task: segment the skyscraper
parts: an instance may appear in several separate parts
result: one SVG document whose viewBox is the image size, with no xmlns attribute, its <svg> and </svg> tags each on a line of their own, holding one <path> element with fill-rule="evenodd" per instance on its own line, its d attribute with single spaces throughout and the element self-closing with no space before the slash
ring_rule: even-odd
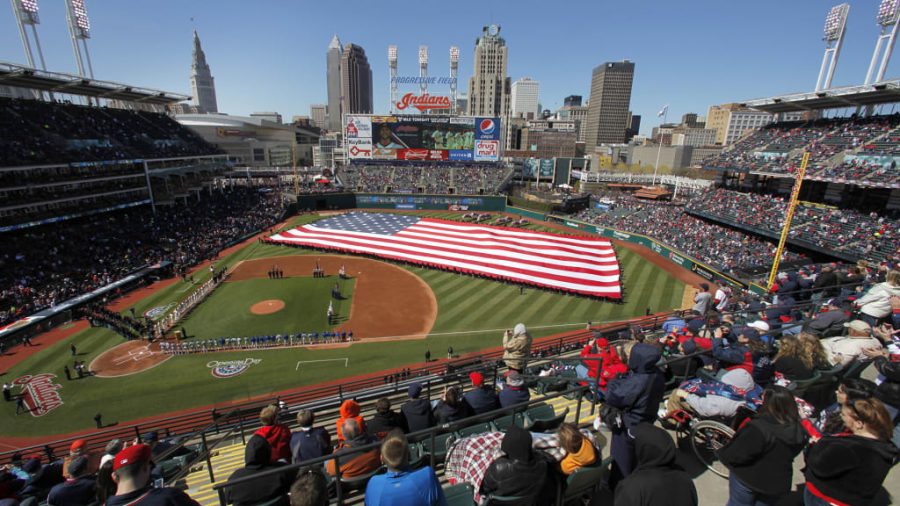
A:
<svg viewBox="0 0 900 506">
<path fill-rule="evenodd" d="M 326 128 L 326 120 L 327 116 L 326 111 L 326 104 L 310 104 L 310 119 L 313 126 L 320 128 Z"/>
<path fill-rule="evenodd" d="M 564 106 L 582 106 L 582 96 L 578 95 L 571 95 L 564 98 Z"/>
<path fill-rule="evenodd" d="M 608 62 L 594 68 L 592 76 L 591 91 L 586 121 L 583 127 L 586 153 L 593 153 L 595 147 L 601 144 L 620 144 L 625 142 L 634 72 L 634 63 L 625 60 L 621 62 Z"/>
<path fill-rule="evenodd" d="M 217 102 L 215 90 L 214 79 L 211 74 L 210 68 L 206 61 L 205 55 L 202 49 L 198 34 L 194 31 L 191 77 L 190 78 L 194 104 L 198 106 L 199 110 L 204 113 L 218 113 Z"/>
<path fill-rule="evenodd" d="M 354 44 L 346 44 L 342 53 L 340 63 L 341 87 L 341 114 L 350 114 L 357 113 L 370 115 L 373 111 L 373 91 L 372 72 L 363 48 Z"/>
<path fill-rule="evenodd" d="M 525 77 L 514 82 L 511 88 L 511 114 L 516 117 L 527 117 L 530 112 L 535 120 L 540 115 L 539 104 L 539 82 L 535 81 L 527 77 Z"/>
<path fill-rule="evenodd" d="M 328 97 L 327 102 L 327 123 L 326 128 L 330 131 L 340 131 L 342 118 L 341 111 L 341 59 L 343 51 L 340 41 L 336 33 L 328 46 L 327 55 L 327 93 Z"/>
<path fill-rule="evenodd" d="M 509 100 L 511 92 L 511 81 L 507 76 L 507 48 L 505 40 L 499 36 L 500 26 L 492 25 L 484 27 L 482 36 L 477 39 L 474 56 L 474 73 L 468 83 L 468 115 L 473 116 L 500 117 L 505 120 L 509 113 Z"/>
</svg>

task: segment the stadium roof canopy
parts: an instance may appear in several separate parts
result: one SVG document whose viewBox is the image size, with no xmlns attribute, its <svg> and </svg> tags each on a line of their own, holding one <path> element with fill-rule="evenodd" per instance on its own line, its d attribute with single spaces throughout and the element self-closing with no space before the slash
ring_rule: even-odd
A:
<svg viewBox="0 0 900 506">
<path fill-rule="evenodd" d="M 97 80 L 66 73 L 50 72 L 6 62 L 0 62 L 0 85 L 5 85 L 35 90 L 100 98 L 158 105 L 166 105 L 189 100 L 191 96 L 157 90 L 132 86 L 114 82 Z"/>
<path fill-rule="evenodd" d="M 841 87 L 815 92 L 798 93 L 747 101 L 740 104 L 747 107 L 774 114 L 792 112 L 872 106 L 888 103 L 900 102 L 900 79 L 893 79 L 867 85 L 860 85 Z"/>
</svg>

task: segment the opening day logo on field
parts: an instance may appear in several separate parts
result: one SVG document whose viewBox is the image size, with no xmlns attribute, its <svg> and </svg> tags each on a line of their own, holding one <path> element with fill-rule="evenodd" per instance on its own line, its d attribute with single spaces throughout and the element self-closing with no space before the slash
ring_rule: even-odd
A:
<svg viewBox="0 0 900 506">
<path fill-rule="evenodd" d="M 52 381 L 56 376 L 55 374 L 46 373 L 35 375 L 25 375 L 13 381 L 14 385 L 22 387 L 22 396 L 30 414 L 36 417 L 40 417 L 61 406 L 63 402 L 58 391 L 63 386 Z"/>
<path fill-rule="evenodd" d="M 262 359 L 246 358 L 242 360 L 228 361 L 211 361 L 207 363 L 207 367 L 211 369 L 211 374 L 217 378 L 229 378 L 237 376 L 245 372 L 251 365 L 255 365 L 260 363 Z"/>
<path fill-rule="evenodd" d="M 158 306 L 150 309 L 144 313 L 144 316 L 149 319 L 155 321 L 161 318 L 169 309 L 175 305 L 174 303 L 170 303 L 163 306 Z"/>
</svg>

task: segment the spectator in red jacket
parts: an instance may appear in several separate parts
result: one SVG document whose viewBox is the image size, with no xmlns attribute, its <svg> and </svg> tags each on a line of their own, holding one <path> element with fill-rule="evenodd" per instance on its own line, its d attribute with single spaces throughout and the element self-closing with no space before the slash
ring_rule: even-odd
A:
<svg viewBox="0 0 900 506">
<path fill-rule="evenodd" d="M 284 424 L 278 423 L 278 419 L 279 409 L 277 405 L 271 404 L 262 409 L 260 413 L 260 420 L 263 426 L 254 433 L 261 436 L 266 439 L 272 449 L 271 462 L 281 461 L 287 463 L 291 463 L 291 451 L 290 447 L 291 435 L 290 429 Z"/>
</svg>

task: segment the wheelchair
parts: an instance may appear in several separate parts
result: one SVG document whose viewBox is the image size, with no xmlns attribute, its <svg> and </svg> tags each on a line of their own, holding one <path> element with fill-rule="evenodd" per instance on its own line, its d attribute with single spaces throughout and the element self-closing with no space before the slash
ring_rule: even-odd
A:
<svg viewBox="0 0 900 506">
<path fill-rule="evenodd" d="M 753 414 L 752 410 L 743 407 L 732 417 L 722 417 L 700 418 L 696 415 L 687 411 L 681 410 L 675 412 L 662 422 L 664 427 L 667 426 L 675 431 L 679 443 L 686 441 L 690 444 L 693 454 L 705 467 L 720 477 L 728 479 L 730 471 L 718 460 L 718 451 L 729 443 L 742 423 Z"/>
</svg>

